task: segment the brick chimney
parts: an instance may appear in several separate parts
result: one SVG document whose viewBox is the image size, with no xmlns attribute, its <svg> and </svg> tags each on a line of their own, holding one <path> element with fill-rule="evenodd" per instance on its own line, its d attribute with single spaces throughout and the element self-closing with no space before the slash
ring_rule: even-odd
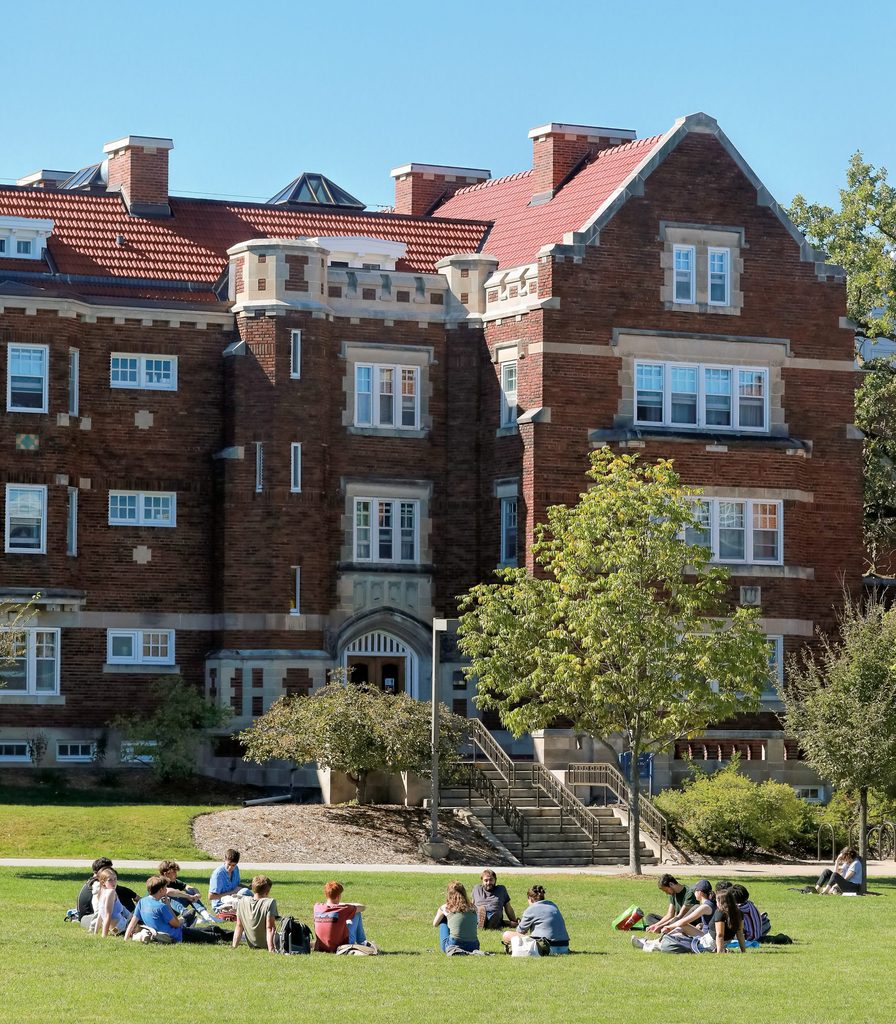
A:
<svg viewBox="0 0 896 1024">
<path fill-rule="evenodd" d="M 460 189 L 490 179 L 490 170 L 412 163 L 392 169 L 390 173 L 395 180 L 395 212 L 417 216 L 427 216 L 436 204 L 447 199 Z"/>
<path fill-rule="evenodd" d="M 108 159 L 107 187 L 109 191 L 120 191 L 130 215 L 142 217 L 167 217 L 172 215 L 168 201 L 168 155 L 173 146 L 172 139 L 137 136 L 128 136 L 107 144 L 103 147 Z"/>
<path fill-rule="evenodd" d="M 528 134 L 533 141 L 533 173 L 531 206 L 550 201 L 560 184 L 584 157 L 594 155 L 600 151 L 637 138 L 633 130 L 552 123 L 532 129 Z"/>
</svg>

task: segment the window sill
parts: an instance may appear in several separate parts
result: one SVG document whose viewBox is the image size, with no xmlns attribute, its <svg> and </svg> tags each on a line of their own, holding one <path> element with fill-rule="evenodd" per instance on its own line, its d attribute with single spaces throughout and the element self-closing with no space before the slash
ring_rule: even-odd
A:
<svg viewBox="0 0 896 1024">
<path fill-rule="evenodd" d="M 144 663 L 104 663 L 102 670 L 103 674 L 151 674 L 158 675 L 179 674 L 181 670 L 179 665 Z"/>
<path fill-rule="evenodd" d="M 5 692 L 0 694 L 0 705 L 4 704 L 19 705 L 63 705 L 67 702 L 65 697 L 57 694 L 17 694 Z"/>
<path fill-rule="evenodd" d="M 363 562 L 339 562 L 336 569 L 341 573 L 352 572 L 358 573 L 387 574 L 405 573 L 411 575 L 431 575 L 434 567 L 430 564 L 416 564 L 379 562 L 375 563 Z"/>
<path fill-rule="evenodd" d="M 519 433 L 518 427 L 516 423 L 507 425 L 497 428 L 494 435 L 497 437 L 506 437 L 515 435 Z"/>
<path fill-rule="evenodd" d="M 732 316 L 740 316 L 742 306 L 714 304 L 707 302 L 697 302 L 689 303 L 666 301 L 663 306 L 667 310 L 690 313 L 705 314 L 718 314 Z"/>
<path fill-rule="evenodd" d="M 376 427 L 349 425 L 346 429 L 348 434 L 363 436 L 418 439 L 425 439 L 429 437 L 429 430 L 391 427 Z"/>
</svg>

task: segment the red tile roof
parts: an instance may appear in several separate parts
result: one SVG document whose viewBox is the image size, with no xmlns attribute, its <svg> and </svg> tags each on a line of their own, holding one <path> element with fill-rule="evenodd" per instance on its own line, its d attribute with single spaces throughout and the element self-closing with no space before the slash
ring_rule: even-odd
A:
<svg viewBox="0 0 896 1024">
<path fill-rule="evenodd" d="M 55 227 L 47 246 L 60 274 L 189 281 L 214 284 L 227 263 L 226 249 L 251 238 L 343 235 L 375 237 L 407 243 L 407 257 L 398 268 L 427 273 L 435 272 L 435 263 L 448 254 L 476 252 L 489 226 L 482 223 L 370 213 L 286 209 L 282 207 L 171 197 L 171 219 L 132 218 L 126 213 L 120 196 L 17 188 L 0 186 L 0 215 L 53 219 Z M 25 269 L 16 261 L 0 260 L 0 270 Z M 44 266 L 35 262 L 27 269 L 42 270 Z M 116 236 L 123 235 L 124 245 L 117 245 Z"/>
<path fill-rule="evenodd" d="M 579 230 L 661 140 L 663 135 L 631 142 L 602 151 L 574 177 L 548 202 L 538 206 L 528 206 L 532 195 L 531 170 L 477 184 L 460 190 L 438 208 L 438 216 L 495 221 L 483 247 L 483 251 L 498 258 L 502 267 L 516 266 L 532 262 L 543 245 L 562 241 L 565 233 Z"/>
</svg>

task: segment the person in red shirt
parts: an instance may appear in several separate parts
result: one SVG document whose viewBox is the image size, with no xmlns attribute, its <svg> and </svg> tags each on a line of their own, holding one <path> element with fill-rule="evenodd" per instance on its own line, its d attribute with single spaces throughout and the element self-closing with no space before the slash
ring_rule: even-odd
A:
<svg viewBox="0 0 896 1024">
<path fill-rule="evenodd" d="M 341 897 L 345 887 L 337 881 L 329 881 L 324 886 L 326 902 L 314 904 L 314 926 L 316 938 L 314 948 L 316 952 L 336 953 L 339 946 L 355 943 L 362 944 L 367 942 L 360 914 L 366 909 L 364 904 L 342 902 Z"/>
</svg>

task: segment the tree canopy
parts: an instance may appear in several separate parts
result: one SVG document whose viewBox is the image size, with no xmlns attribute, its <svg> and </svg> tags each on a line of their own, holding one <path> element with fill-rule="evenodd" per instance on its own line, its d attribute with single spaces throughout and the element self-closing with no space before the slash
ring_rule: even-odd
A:
<svg viewBox="0 0 896 1024">
<path fill-rule="evenodd" d="M 896 784 L 896 608 L 887 608 L 878 598 L 871 598 L 861 605 L 846 595 L 836 637 L 819 632 L 817 653 L 805 652 L 802 660 L 793 662 L 784 694 L 786 729 L 797 739 L 809 765 L 839 788 L 860 792 L 860 841 L 863 860 L 867 857 L 866 830 L 868 789 L 891 791 Z"/>
<path fill-rule="evenodd" d="M 896 546 L 896 363 L 889 359 L 875 358 L 864 364 L 865 373 L 863 381 L 856 394 L 856 424 L 864 431 L 863 454 L 864 526 L 866 546 L 873 565 L 888 557 Z M 884 571 L 892 571 L 893 567 L 885 564 Z"/>
<path fill-rule="evenodd" d="M 547 523 L 537 526 L 533 554 L 540 570 L 535 575 L 522 568 L 498 570 L 499 582 L 475 586 L 464 599 L 459 633 L 461 650 L 471 659 L 470 673 L 478 680 L 478 707 L 497 710 L 504 723 L 515 735 L 545 727 L 559 719 L 571 721 L 576 729 L 601 737 L 621 733 L 636 765 L 640 752 L 665 748 L 681 736 L 692 735 L 740 710 L 754 707 L 769 676 L 769 648 L 752 609 L 728 607 L 728 569 L 711 563 L 694 505 L 668 460 L 641 464 L 634 455 L 616 455 L 606 448 L 592 454 L 589 474 L 594 484 L 573 507 L 558 505 L 547 509 Z M 630 779 L 631 869 L 640 871 L 638 778 L 636 770 Z"/>
<path fill-rule="evenodd" d="M 360 804 L 366 801 L 366 779 L 374 770 L 409 771 L 428 776 L 431 765 L 431 711 L 429 703 L 418 701 L 405 694 L 386 694 L 374 686 L 347 684 L 337 672 L 331 674 L 331 682 L 310 696 L 282 697 L 241 736 L 246 750 L 246 759 L 261 763 L 273 759 L 283 759 L 298 764 L 315 762 L 321 767 L 345 773 L 356 786 Z M 442 706 L 440 710 L 440 763 L 447 772 L 457 760 L 465 721 Z"/>
</svg>

